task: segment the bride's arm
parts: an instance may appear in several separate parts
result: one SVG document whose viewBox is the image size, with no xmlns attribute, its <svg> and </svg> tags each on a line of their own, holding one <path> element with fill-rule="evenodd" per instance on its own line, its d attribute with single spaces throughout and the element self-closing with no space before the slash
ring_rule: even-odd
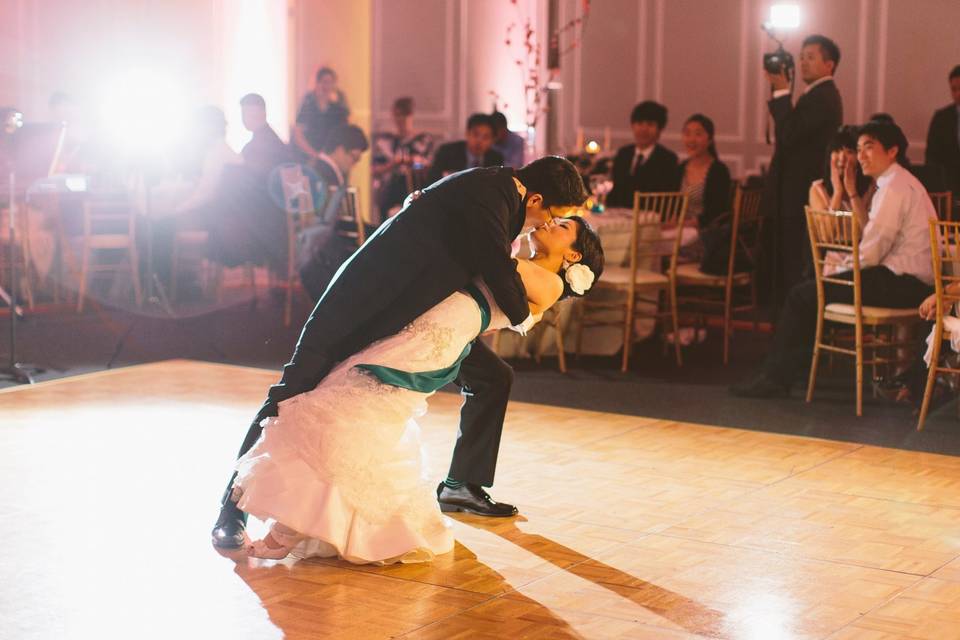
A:
<svg viewBox="0 0 960 640">
<path fill-rule="evenodd" d="M 517 261 L 517 270 L 523 282 L 526 292 L 531 314 L 536 315 L 541 314 L 558 301 L 563 292 L 563 283 L 560 276 L 522 259 Z"/>
</svg>

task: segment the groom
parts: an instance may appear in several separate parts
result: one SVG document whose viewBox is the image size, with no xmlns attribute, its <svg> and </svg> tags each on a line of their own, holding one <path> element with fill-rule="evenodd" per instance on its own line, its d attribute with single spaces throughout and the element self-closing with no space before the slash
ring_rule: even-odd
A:
<svg viewBox="0 0 960 640">
<path fill-rule="evenodd" d="M 482 276 L 501 310 L 518 330 L 525 331 L 532 323 L 525 291 L 511 255 L 511 244 L 524 227 L 538 225 L 561 213 L 559 209 L 581 205 L 587 197 L 580 174 L 570 162 L 558 157 L 543 157 L 517 170 L 501 167 L 472 169 L 451 175 L 426 188 L 418 198 L 410 200 L 398 215 L 384 223 L 339 270 L 307 320 L 291 359 L 251 425 L 238 455 L 246 453 L 260 437 L 262 420 L 277 415 L 278 403 L 314 388 L 337 363 L 375 341 L 395 333 L 478 276 Z M 482 488 L 493 483 L 502 426 L 512 380 L 512 369 L 478 339 L 462 364 L 457 382 L 464 396 L 459 432 L 448 477 L 438 488 L 438 500 L 443 511 L 465 511 L 488 516 L 512 516 L 518 512 L 513 506 L 494 502 Z M 246 516 L 231 497 L 233 481 L 231 477 L 212 536 L 214 545 L 225 550 L 243 545 Z"/>
</svg>

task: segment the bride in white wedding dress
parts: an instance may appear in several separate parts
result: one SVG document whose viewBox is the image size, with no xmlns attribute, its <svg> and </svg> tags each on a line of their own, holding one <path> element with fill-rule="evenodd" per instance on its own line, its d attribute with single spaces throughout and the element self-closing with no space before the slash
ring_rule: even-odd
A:
<svg viewBox="0 0 960 640">
<path fill-rule="evenodd" d="M 237 463 L 235 490 L 242 511 L 272 522 L 268 536 L 247 546 L 248 555 L 264 558 L 338 556 L 352 563 L 423 562 L 454 548 L 450 524 L 440 511 L 433 484 L 424 476 L 424 455 L 415 418 L 425 413 L 429 396 L 456 377 L 459 365 L 480 333 L 505 328 L 510 324 L 481 280 L 452 295 L 394 335 L 380 340 L 338 364 L 315 388 L 279 404 L 278 416 L 266 419 L 260 440 Z M 540 314 L 564 296 L 584 295 L 603 269 L 603 255 L 597 235 L 582 218 L 561 218 L 537 228 L 528 235 L 533 256 L 517 263 L 533 314 Z"/>
</svg>

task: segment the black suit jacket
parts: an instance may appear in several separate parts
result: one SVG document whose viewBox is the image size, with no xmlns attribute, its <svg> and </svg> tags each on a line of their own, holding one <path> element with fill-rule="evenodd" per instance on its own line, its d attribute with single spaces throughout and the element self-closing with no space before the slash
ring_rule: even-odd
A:
<svg viewBox="0 0 960 640">
<path fill-rule="evenodd" d="M 772 99 L 767 103 L 775 125 L 776 145 L 765 190 L 764 211 L 775 216 L 803 218 L 811 183 L 822 177 L 825 154 L 829 141 L 843 122 L 842 100 L 835 84 L 831 79 L 816 86 L 800 97 L 794 106 L 790 95 Z"/>
<path fill-rule="evenodd" d="M 731 208 L 731 177 L 728 167 L 721 161 L 715 160 L 710 167 L 705 178 L 703 210 L 698 220 L 698 227 L 702 229 L 723 214 L 729 212 Z M 681 185 L 687 162 L 686 160 L 679 165 L 677 182 Z"/>
<path fill-rule="evenodd" d="M 272 170 L 281 164 L 292 161 L 293 157 L 288 146 L 281 140 L 269 125 L 266 125 L 254 132 L 252 138 L 243 148 L 241 152 L 245 164 L 256 173 L 265 177 L 269 175 Z"/>
<path fill-rule="evenodd" d="M 398 214 L 383 224 L 341 268 L 317 304 L 305 328 L 298 347 L 339 361 L 381 338 L 392 335 L 453 293 L 464 288 L 476 276 L 483 277 L 500 308 L 514 325 L 522 322 L 530 314 L 526 293 L 511 255 L 511 243 L 522 229 L 525 218 L 511 169 L 498 167 L 472 169 L 449 176 L 427 188 Z M 321 378 L 327 371 L 316 372 Z"/>
<path fill-rule="evenodd" d="M 445 173 L 453 173 L 465 170 L 467 166 L 467 152 L 466 141 L 462 140 L 443 144 L 437 149 L 428 176 L 428 182 L 433 183 L 442 178 Z M 483 167 L 489 167 L 501 166 L 504 160 L 501 153 L 491 148 L 485 154 L 483 160 Z"/>
<path fill-rule="evenodd" d="M 925 162 L 929 165 L 937 165 L 943 168 L 948 188 L 952 190 L 955 197 L 960 195 L 960 142 L 958 142 L 958 118 L 956 105 L 952 104 L 936 111 L 929 126 L 925 156 Z"/>
<path fill-rule="evenodd" d="M 635 153 L 635 145 L 630 144 L 620 148 L 614 160 L 613 171 L 613 179 L 614 185 L 606 200 L 607 206 L 633 208 L 635 191 L 646 192 L 662 192 L 675 191 L 679 188 L 677 155 L 657 143 L 650 156 L 642 165 L 638 166 L 635 174 L 631 175 L 630 171 Z"/>
</svg>

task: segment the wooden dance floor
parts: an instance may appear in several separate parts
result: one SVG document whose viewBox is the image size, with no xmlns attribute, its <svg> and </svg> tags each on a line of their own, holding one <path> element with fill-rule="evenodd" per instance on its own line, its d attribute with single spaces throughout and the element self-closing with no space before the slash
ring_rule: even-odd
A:
<svg viewBox="0 0 960 640">
<path fill-rule="evenodd" d="M 0 637 L 20 640 L 91 638 L 217 638 L 268 640 L 276 638 L 554 639 L 559 638 L 932 639 L 960 638 L 960 459 L 853 444 L 516 403 L 509 410 L 493 496 L 517 504 L 523 516 L 509 520 L 457 517 L 455 551 L 429 565 L 357 567 L 336 561 L 233 561 L 214 552 L 207 537 L 238 445 L 275 372 L 175 360 L 0 392 Z M 444 475 L 455 433 L 459 397 L 439 393 L 423 426 L 435 478 Z"/>
</svg>

